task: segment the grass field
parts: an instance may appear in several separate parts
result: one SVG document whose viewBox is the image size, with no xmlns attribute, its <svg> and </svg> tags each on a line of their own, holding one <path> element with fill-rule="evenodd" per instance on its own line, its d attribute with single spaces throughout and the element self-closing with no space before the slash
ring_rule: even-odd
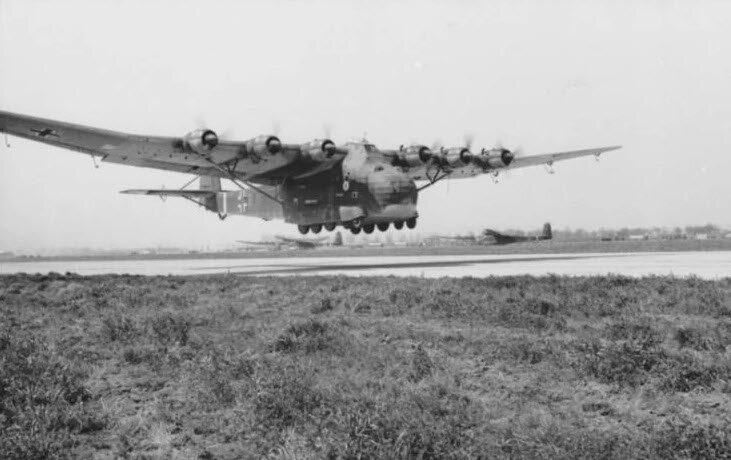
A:
<svg viewBox="0 0 731 460">
<path fill-rule="evenodd" d="M 309 277 L 302 278 L 77 276 L 52 274 L 1 276 L 0 286 L 0 458 L 243 458 L 267 456 L 278 458 L 468 458 L 730 458 L 731 451 L 731 280 L 705 281 L 692 278 L 554 277 L 515 277 L 454 279 Z"/>
</svg>

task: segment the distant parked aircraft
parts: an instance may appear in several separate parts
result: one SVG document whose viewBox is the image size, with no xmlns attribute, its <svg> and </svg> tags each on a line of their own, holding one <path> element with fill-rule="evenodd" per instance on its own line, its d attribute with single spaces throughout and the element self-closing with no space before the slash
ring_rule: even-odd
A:
<svg viewBox="0 0 731 460">
<path fill-rule="evenodd" d="M 342 246 L 342 236 L 340 232 L 337 232 L 333 238 L 326 236 L 318 238 L 294 238 L 281 235 L 275 235 L 275 241 L 257 241 L 259 242 L 238 240 L 237 242 L 248 245 L 270 246 L 276 249 L 280 249 L 284 246 L 299 249 L 314 249 L 323 246 Z"/>
<path fill-rule="evenodd" d="M 552 238 L 552 231 L 550 223 L 544 223 L 542 234 L 537 236 L 529 236 L 507 235 L 490 229 L 486 229 L 482 232 L 485 239 L 490 237 L 494 239 L 496 244 L 508 244 L 520 242 L 534 241 L 551 240 Z"/>
<path fill-rule="evenodd" d="M 449 239 L 472 242 L 478 244 L 496 244 L 501 245 L 522 242 L 534 241 L 551 240 L 552 238 L 552 231 L 550 223 L 545 223 L 541 235 L 533 236 L 507 235 L 491 229 L 485 229 L 480 236 L 474 236 L 468 235 L 464 236 L 448 237 Z"/>
</svg>

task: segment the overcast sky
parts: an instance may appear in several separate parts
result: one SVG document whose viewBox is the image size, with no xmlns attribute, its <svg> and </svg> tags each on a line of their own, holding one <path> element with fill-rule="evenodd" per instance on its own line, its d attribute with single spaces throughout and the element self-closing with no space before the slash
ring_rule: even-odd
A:
<svg viewBox="0 0 731 460">
<path fill-rule="evenodd" d="M 561 227 L 674 226 L 709 222 L 731 226 L 731 2 L 494 2 L 200 1 L 66 1 L 0 0 L 0 109 L 135 133 L 182 135 L 202 123 L 242 140 L 276 129 L 284 142 L 300 142 L 322 136 L 326 125 L 336 143 L 366 135 L 380 147 L 395 147 L 408 142 L 458 144 L 466 133 L 474 135 L 476 146 L 520 146 L 529 154 L 620 144 L 625 148 L 606 154 L 598 164 L 591 157 L 557 164 L 554 176 L 541 167 L 515 172 L 495 185 L 489 177 L 446 181 L 421 193 L 419 231 L 462 233 L 485 227 L 538 229 L 546 220 Z M 186 201 L 119 194 L 122 189 L 182 186 L 189 177 L 175 173 L 105 164 L 96 170 L 88 156 L 10 137 L 11 149 L 0 143 L 0 251 L 77 246 L 139 247 L 160 245 L 217 246 L 270 233 L 296 233 L 292 225 L 236 216 L 223 221 Z"/>
</svg>

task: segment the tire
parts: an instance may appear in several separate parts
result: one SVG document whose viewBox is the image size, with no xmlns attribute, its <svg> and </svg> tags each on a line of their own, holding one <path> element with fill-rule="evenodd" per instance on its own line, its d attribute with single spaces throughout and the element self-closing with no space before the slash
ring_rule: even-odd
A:
<svg viewBox="0 0 731 460">
<path fill-rule="evenodd" d="M 394 227 L 396 230 L 400 230 L 403 228 L 404 224 L 404 222 L 402 221 L 395 221 L 394 223 Z"/>
<path fill-rule="evenodd" d="M 415 217 L 411 218 L 406 221 L 406 226 L 410 229 L 414 229 L 416 226 L 417 221 Z"/>
<path fill-rule="evenodd" d="M 337 224 L 335 223 L 326 223 L 325 225 L 324 223 L 324 228 L 328 231 L 332 231 L 336 228 Z"/>
<path fill-rule="evenodd" d="M 361 231 L 361 227 L 351 227 L 349 228 L 351 232 L 351 233 L 356 235 L 360 233 Z"/>
<path fill-rule="evenodd" d="M 309 226 L 307 225 L 298 225 L 298 231 L 303 235 L 307 234 L 309 230 Z"/>
<path fill-rule="evenodd" d="M 367 224 L 362 226 L 364 233 L 369 234 L 373 233 L 373 232 L 375 228 L 374 224 Z"/>
<path fill-rule="evenodd" d="M 389 222 L 384 222 L 386 223 L 379 223 L 378 222 L 377 227 L 381 232 L 385 232 L 388 230 L 389 226 Z"/>
<path fill-rule="evenodd" d="M 314 224 L 310 226 L 312 232 L 316 234 L 320 233 L 320 232 L 322 229 L 322 224 Z"/>
</svg>

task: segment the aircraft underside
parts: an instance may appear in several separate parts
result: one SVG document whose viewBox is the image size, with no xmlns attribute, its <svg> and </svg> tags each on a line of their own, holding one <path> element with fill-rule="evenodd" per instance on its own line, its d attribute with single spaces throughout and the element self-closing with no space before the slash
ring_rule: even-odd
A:
<svg viewBox="0 0 731 460">
<path fill-rule="evenodd" d="M 369 184 L 354 179 L 344 180 L 340 168 L 335 168 L 301 180 L 287 181 L 281 186 L 260 186 L 261 193 L 253 189 L 242 191 L 222 191 L 200 203 L 210 210 L 223 216 L 236 214 L 266 219 L 282 219 L 286 222 L 296 224 L 301 233 L 318 233 L 324 228 L 330 232 L 341 225 L 355 234 L 362 232 L 371 233 L 377 228 L 385 232 L 392 223 L 395 229 L 415 228 L 418 215 L 416 207 L 417 195 L 413 181 L 394 183 L 388 180 L 371 180 Z"/>
</svg>

